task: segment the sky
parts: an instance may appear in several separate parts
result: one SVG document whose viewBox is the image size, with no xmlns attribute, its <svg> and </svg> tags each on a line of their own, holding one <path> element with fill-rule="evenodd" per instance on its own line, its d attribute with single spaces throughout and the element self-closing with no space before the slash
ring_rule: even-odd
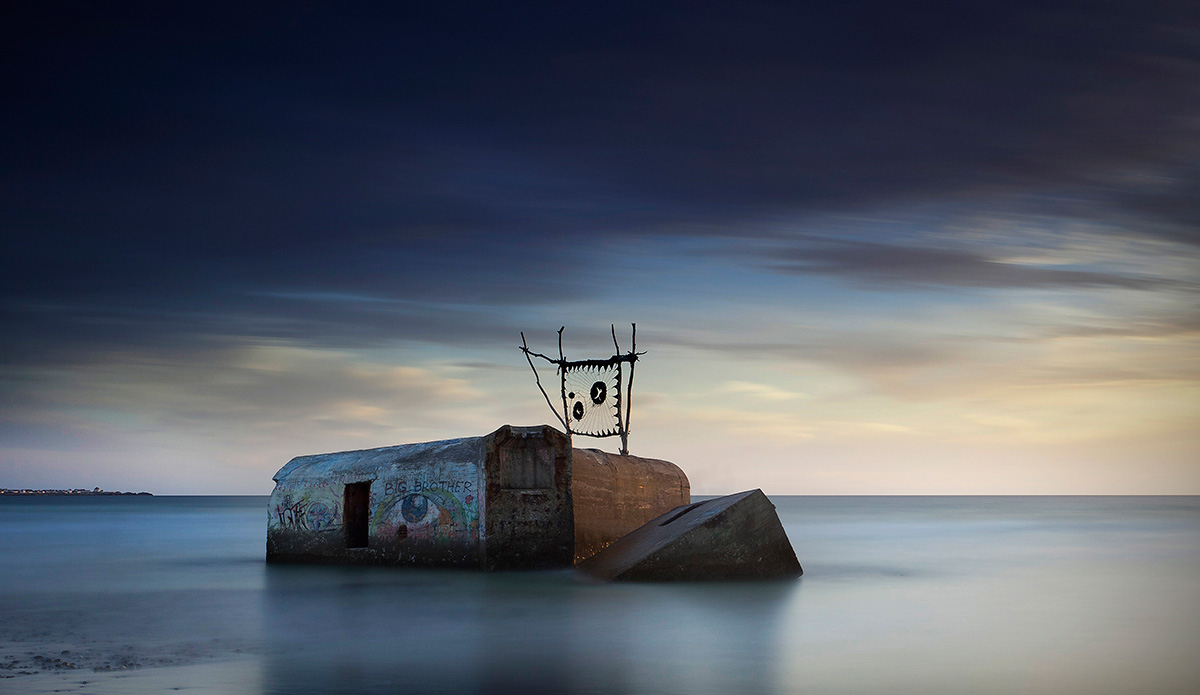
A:
<svg viewBox="0 0 1200 695">
<path fill-rule="evenodd" d="M 568 359 L 610 357 L 613 325 L 625 351 L 635 321 L 639 351 L 630 428 L 630 452 L 680 464 L 698 495 L 761 488 L 769 494 L 1200 494 L 1200 5 L 1182 2 L 739 2 L 670 3 L 11 3 L 3 10 L 0 211 L 0 487 L 96 487 L 170 494 L 266 494 L 279 467 L 299 455 L 486 434 L 504 424 L 555 423 L 517 346 L 553 354 L 561 325 Z M 615 450 L 617 440 L 577 438 L 575 445 Z"/>
</svg>

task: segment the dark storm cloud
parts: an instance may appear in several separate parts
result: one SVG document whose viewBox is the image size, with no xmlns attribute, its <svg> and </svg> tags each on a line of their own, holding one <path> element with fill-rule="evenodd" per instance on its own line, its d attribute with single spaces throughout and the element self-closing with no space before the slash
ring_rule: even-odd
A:
<svg viewBox="0 0 1200 695">
<path fill-rule="evenodd" d="M 1184 163 L 1168 163 L 1159 171 L 1150 172 L 1138 180 L 1116 188 L 1111 194 L 1110 203 L 1118 210 L 1135 215 L 1160 236 L 1181 242 L 1200 245 L 1200 153 L 1193 152 L 1194 158 Z"/>
<path fill-rule="evenodd" d="M 1 221 L 5 242 L 0 274 L 6 323 L 23 343 L 83 342 L 83 336 L 153 342 L 200 334 L 372 345 L 395 339 L 457 340 L 453 312 L 436 319 L 395 305 L 313 299 L 321 294 L 455 305 L 518 307 L 589 296 L 606 278 L 579 260 L 594 243 L 650 230 L 707 229 L 726 235 L 746 218 L 880 207 L 890 202 L 973 196 L 979 190 L 1112 185 L 1114 171 L 1170 170 L 1161 184 L 1114 188 L 1099 205 L 1162 221 L 1147 231 L 1196 242 L 1195 177 L 1174 164 L 1194 162 L 1200 106 L 1200 22 L 1191 3 L 737 3 L 720 4 L 438 4 L 372 9 L 334 5 L 28 4 L 5 17 Z M 990 286 L 1137 286 L 1139 281 L 1079 272 L 1006 267 L 986 257 L 890 247 L 882 237 L 875 246 L 830 247 L 784 261 L 789 270 L 895 280 L 926 272 L 940 284 Z M 477 317 L 484 334 L 499 320 Z"/>
<path fill-rule="evenodd" d="M 0 349 L 0 361 L 11 364 L 34 364 L 48 361 L 84 365 L 99 355 L 104 360 L 129 348 L 160 355 L 198 354 L 249 340 L 316 348 L 342 349 L 387 347 L 400 343 L 430 343 L 460 347 L 506 346 L 516 348 L 522 326 L 492 307 L 427 305 L 354 298 L 299 296 L 241 296 L 234 302 L 216 301 L 206 304 L 197 299 L 190 308 L 177 299 L 168 306 L 147 306 L 147 302 L 99 305 L 85 304 L 11 304 L 2 314 L 7 325 L 21 326 L 21 332 L 10 334 Z"/>
</svg>

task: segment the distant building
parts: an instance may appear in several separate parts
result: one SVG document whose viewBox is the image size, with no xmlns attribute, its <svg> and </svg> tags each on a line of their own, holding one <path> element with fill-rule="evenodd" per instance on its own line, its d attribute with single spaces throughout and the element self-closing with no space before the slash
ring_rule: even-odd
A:
<svg viewBox="0 0 1200 695">
<path fill-rule="evenodd" d="M 565 567 L 587 557 L 664 512 L 690 502 L 690 485 L 683 471 L 667 461 L 609 454 L 597 450 L 571 449 L 569 437 L 550 426 L 504 427 L 482 436 L 294 458 L 277 473 L 268 511 L 267 561 L 473 567 L 488 569 Z"/>
</svg>

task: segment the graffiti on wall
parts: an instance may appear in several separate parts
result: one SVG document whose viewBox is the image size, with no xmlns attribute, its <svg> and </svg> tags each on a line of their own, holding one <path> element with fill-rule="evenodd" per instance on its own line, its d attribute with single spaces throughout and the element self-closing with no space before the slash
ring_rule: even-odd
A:
<svg viewBox="0 0 1200 695">
<path fill-rule="evenodd" d="M 384 534 L 393 534 L 399 537 L 443 541 L 473 542 L 478 536 L 479 507 L 475 480 L 462 478 L 430 479 L 417 478 L 412 480 L 398 479 L 383 483 L 383 496 L 373 505 L 372 526 Z"/>
<path fill-rule="evenodd" d="M 402 540 L 416 539 L 439 544 L 475 544 L 479 536 L 480 491 L 478 487 L 478 467 L 473 464 L 443 464 L 434 468 L 417 471 L 388 471 L 372 482 L 369 501 L 369 533 L 371 537 Z M 270 526 L 280 529 L 323 533 L 341 531 L 343 527 L 342 506 L 345 482 L 338 480 L 282 480 L 271 495 Z"/>
<path fill-rule="evenodd" d="M 334 530 L 340 527 L 340 502 L 313 501 L 306 495 L 296 499 L 290 494 L 285 494 L 280 503 L 274 505 L 273 511 L 279 525 L 289 529 L 315 531 L 320 532 Z"/>
</svg>

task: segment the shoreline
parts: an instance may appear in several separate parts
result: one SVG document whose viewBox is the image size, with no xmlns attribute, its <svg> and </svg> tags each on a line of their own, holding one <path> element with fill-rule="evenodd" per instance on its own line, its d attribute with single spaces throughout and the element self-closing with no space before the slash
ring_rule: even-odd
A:
<svg viewBox="0 0 1200 695">
<path fill-rule="evenodd" d="M 158 693 L 185 690 L 196 693 L 231 695 L 244 693 L 257 695 L 262 692 L 263 662 L 261 655 L 233 654 L 198 660 L 190 663 L 158 664 L 119 670 L 103 671 L 84 670 L 72 671 L 45 671 L 3 681 L 6 692 L 21 693 L 89 693 L 93 695 L 122 695 Z"/>
<path fill-rule="evenodd" d="M 83 489 L 5 489 L 0 489 L 0 495 L 9 496 L 153 496 L 151 492 L 144 492 L 108 491 L 95 488 L 91 490 Z"/>
</svg>

